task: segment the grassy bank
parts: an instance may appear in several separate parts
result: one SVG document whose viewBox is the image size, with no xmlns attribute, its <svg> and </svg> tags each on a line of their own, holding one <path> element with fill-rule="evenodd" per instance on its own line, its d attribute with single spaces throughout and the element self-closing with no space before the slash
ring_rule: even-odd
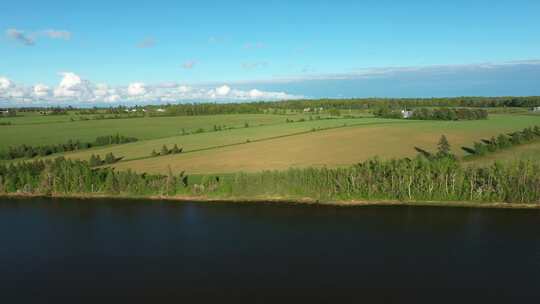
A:
<svg viewBox="0 0 540 304">
<path fill-rule="evenodd" d="M 60 194 L 62 193 L 47 195 L 37 194 L 13 193 L 5 194 L 0 194 L 0 198 L 13 199 L 31 199 L 36 198 L 59 199 L 67 199 L 88 200 L 90 204 L 94 199 L 130 200 L 167 201 L 181 203 L 213 203 L 236 204 L 273 204 L 296 205 L 325 206 L 352 207 L 375 206 L 401 206 L 424 207 L 446 207 L 469 208 L 511 209 L 521 209 L 540 210 L 540 204 L 511 203 L 499 202 L 479 202 L 457 201 L 408 201 L 386 200 L 375 200 L 371 201 L 363 200 L 334 200 L 324 201 L 308 198 L 292 198 L 268 196 L 244 197 L 232 197 L 200 196 L 181 195 L 169 196 L 160 196 L 152 195 L 144 196 L 122 195 L 98 194 L 89 194 L 85 193 L 79 194 Z"/>
</svg>

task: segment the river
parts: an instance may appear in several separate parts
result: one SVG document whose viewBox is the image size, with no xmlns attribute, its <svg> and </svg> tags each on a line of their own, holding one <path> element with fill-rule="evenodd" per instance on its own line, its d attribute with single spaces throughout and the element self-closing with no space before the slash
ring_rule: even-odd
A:
<svg viewBox="0 0 540 304">
<path fill-rule="evenodd" d="M 362 299 L 392 301 L 413 297 L 433 295 L 446 291 L 449 297 L 471 293 L 492 303 L 502 303 L 522 297 L 535 296 L 540 285 L 540 210 L 472 209 L 468 208 L 383 206 L 357 207 L 317 206 L 286 204 L 193 203 L 137 200 L 0 199 L 0 299 L 14 299 L 5 303 L 40 300 L 75 303 L 82 299 L 121 299 L 151 303 L 158 297 L 168 301 L 181 300 L 209 300 L 242 299 L 250 301 L 327 303 L 336 299 Z"/>
</svg>

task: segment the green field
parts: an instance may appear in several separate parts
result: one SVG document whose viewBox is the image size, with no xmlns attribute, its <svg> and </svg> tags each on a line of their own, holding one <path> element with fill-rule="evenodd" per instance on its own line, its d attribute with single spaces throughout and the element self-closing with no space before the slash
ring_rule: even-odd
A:
<svg viewBox="0 0 540 304">
<path fill-rule="evenodd" d="M 488 120 L 466 121 L 417 121 L 384 119 L 361 116 L 351 118 L 323 116 L 320 120 L 310 120 L 309 115 L 234 114 L 228 115 L 156 117 L 78 121 L 70 121 L 73 115 L 41 116 L 34 113 L 24 113 L 18 117 L 5 119 L 13 122 L 13 125 L 0 127 L 0 150 L 12 145 L 34 145 L 63 143 L 70 139 L 85 141 L 92 141 L 98 136 L 114 134 L 137 137 L 139 142 L 90 149 L 52 155 L 48 158 L 60 156 L 76 159 L 88 160 L 91 154 L 105 155 L 110 152 L 119 157 L 123 157 L 122 161 L 114 165 L 118 170 L 132 169 L 139 172 L 166 172 L 169 167 L 173 170 L 199 174 L 210 173 L 250 172 L 293 167 L 325 166 L 332 167 L 346 166 L 374 157 L 383 159 L 415 156 L 415 146 L 432 151 L 442 134 L 447 135 L 455 154 L 461 157 L 465 155 L 462 146 L 472 146 L 473 142 L 503 133 L 520 130 L 526 127 L 540 125 L 540 115 L 492 114 Z M 487 163 L 497 159 L 536 158 L 540 149 L 540 144 L 529 144 L 466 161 L 469 163 Z M 182 154 L 154 157 L 150 157 L 152 150 L 159 152 L 164 144 L 171 148 L 175 144 L 184 149 Z M 186 134 L 202 128 L 205 132 L 183 135 L 182 128 Z M 213 131 L 214 125 L 228 127 L 220 131 Z M 293 119 L 293 123 L 285 122 Z"/>
</svg>

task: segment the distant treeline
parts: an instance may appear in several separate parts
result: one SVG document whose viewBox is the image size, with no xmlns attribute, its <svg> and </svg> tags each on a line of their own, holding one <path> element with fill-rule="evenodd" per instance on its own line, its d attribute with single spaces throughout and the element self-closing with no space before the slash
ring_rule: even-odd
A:
<svg viewBox="0 0 540 304">
<path fill-rule="evenodd" d="M 82 142 L 78 140 L 69 140 L 66 144 L 46 145 L 36 146 L 22 145 L 9 147 L 8 149 L 0 152 L 0 159 L 7 160 L 21 158 L 32 158 L 40 155 L 41 157 L 57 153 L 86 149 L 93 147 L 115 144 L 121 144 L 138 141 L 138 139 L 134 137 L 128 137 L 117 134 L 116 135 L 100 136 L 96 138 L 93 142 Z"/>
<path fill-rule="evenodd" d="M 422 120 L 480 120 L 488 118 L 488 113 L 485 109 L 463 108 L 418 108 L 406 112 L 410 114 L 408 117 L 404 117 L 402 110 L 398 110 L 387 107 L 381 107 L 373 112 L 375 116 L 385 118 L 404 118 Z"/>
<path fill-rule="evenodd" d="M 526 128 L 521 131 L 519 131 L 507 134 L 500 134 L 499 136 L 495 137 L 479 142 L 475 142 L 473 148 L 467 147 L 463 147 L 462 149 L 471 154 L 481 156 L 518 145 L 524 144 L 540 139 L 540 126 L 536 126 L 532 128 Z"/>
<path fill-rule="evenodd" d="M 307 110 L 317 112 L 321 110 L 338 109 L 345 110 L 354 109 L 359 110 L 374 109 L 385 106 L 395 109 L 426 107 L 478 107 L 482 108 L 493 107 L 519 107 L 530 108 L 540 106 L 540 96 L 531 96 L 529 97 L 463 97 L 441 98 L 385 98 L 319 99 L 309 99 L 277 101 L 234 103 L 192 103 L 172 105 L 145 106 L 144 109 L 164 109 L 163 113 L 149 113 L 149 115 L 167 115 L 172 116 L 183 115 L 187 116 L 202 115 L 231 114 L 246 114 L 265 113 L 284 114 L 288 110 L 302 111 Z M 77 110 L 79 114 L 96 114 L 104 110 L 108 113 L 115 114 L 124 113 L 127 108 L 122 106 L 103 109 L 96 108 L 90 109 L 76 109 L 72 107 L 62 108 L 46 108 L 45 110 L 56 112 L 64 110 Z M 45 108 L 19 108 L 18 111 L 43 111 Z"/>
<path fill-rule="evenodd" d="M 354 99 L 311 99 L 270 102 L 230 103 L 225 104 L 211 103 L 201 103 L 170 105 L 160 106 L 165 110 L 164 115 L 185 115 L 189 116 L 196 115 L 235 114 L 273 113 L 282 114 L 286 110 L 294 110 L 301 111 L 305 109 L 320 111 L 321 107 L 323 110 L 336 109 L 346 110 L 353 109 L 359 110 L 374 109 L 385 107 L 392 109 L 414 108 L 423 107 L 476 107 L 480 108 L 495 107 L 525 107 L 529 108 L 533 107 L 540 106 L 540 97 L 536 96 L 531 97 L 466 97 L 444 98 L 376 98 Z"/>
<path fill-rule="evenodd" d="M 139 174 L 129 171 L 117 172 L 110 168 L 93 168 L 85 161 L 66 160 L 62 158 L 54 160 L 27 162 L 0 166 L 0 193 L 56 194 L 167 195 L 203 195 L 207 196 L 252 198 L 261 196 L 295 198 L 308 198 L 324 200 L 351 200 L 450 201 L 535 203 L 540 202 L 540 164 L 527 161 L 505 164 L 498 163 L 485 167 L 462 166 L 454 157 L 445 157 L 443 153 L 437 153 L 437 157 L 427 158 L 421 155 L 412 159 L 398 159 L 385 161 L 376 159 L 364 162 L 348 168 L 319 168 L 291 169 L 284 171 L 267 171 L 259 173 L 240 173 L 230 178 L 221 178 L 214 176 L 206 176 L 196 183 L 191 182 L 183 172 L 176 174 L 171 171 L 165 175 Z"/>
</svg>

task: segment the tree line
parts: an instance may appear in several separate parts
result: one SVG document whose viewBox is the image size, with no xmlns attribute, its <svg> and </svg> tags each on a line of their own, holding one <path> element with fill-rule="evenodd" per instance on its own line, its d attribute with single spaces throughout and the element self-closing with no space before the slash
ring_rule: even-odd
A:
<svg viewBox="0 0 540 304">
<path fill-rule="evenodd" d="M 540 96 L 514 97 L 462 97 L 440 98 L 362 98 L 340 99 L 308 99 L 294 100 L 227 103 L 213 103 L 209 102 L 195 103 L 171 104 L 156 106 L 147 106 L 143 108 L 150 109 L 162 108 L 166 111 L 162 113 L 149 112 L 149 115 L 185 116 L 228 114 L 253 114 L 262 113 L 285 114 L 287 110 L 302 111 L 307 108 L 328 110 L 332 109 L 343 110 L 371 110 L 383 107 L 388 107 L 395 109 L 426 107 L 439 107 L 498 108 L 513 107 L 530 108 L 540 106 Z M 18 108 L 17 111 L 49 111 L 53 113 L 69 110 L 77 110 L 79 114 L 94 114 L 99 113 L 99 108 L 87 109 L 76 109 L 72 107 L 60 108 Z M 124 113 L 125 106 L 105 108 L 106 113 L 117 114 Z"/>
<path fill-rule="evenodd" d="M 123 144 L 137 141 L 138 139 L 134 137 L 127 137 L 122 135 L 116 134 L 117 135 L 99 136 L 92 142 L 82 142 L 79 140 L 69 140 L 63 144 L 59 144 L 35 146 L 26 145 L 12 146 L 8 147 L 7 150 L 0 151 L 0 159 L 7 160 L 22 158 L 32 158 L 37 156 L 41 157 L 57 153 L 61 153 L 70 151 L 86 149 L 93 147 L 115 144 Z"/>
<path fill-rule="evenodd" d="M 294 198 L 302 198 L 307 197 L 319 200 L 351 200 L 450 201 L 529 203 L 540 203 L 540 163 L 524 160 L 511 163 L 497 163 L 482 167 L 461 165 L 451 154 L 449 144 L 441 139 L 437 153 L 430 153 L 431 157 L 427 157 L 421 153 L 413 158 L 386 160 L 372 159 L 347 168 L 294 168 L 284 171 L 267 171 L 256 173 L 239 173 L 232 177 L 224 178 L 213 176 L 202 177 L 199 182 L 192 182 L 184 172 L 174 173 L 169 169 L 168 174 L 139 174 L 128 170 L 118 172 L 111 168 L 92 168 L 88 162 L 61 158 L 46 161 L 40 160 L 0 166 L 0 193 L 63 194 L 157 195 L 202 195 L 210 197 L 242 197 L 247 199 L 264 196 Z"/>
<path fill-rule="evenodd" d="M 410 116 L 405 117 L 401 109 L 393 109 L 389 107 L 381 107 L 372 112 L 376 117 L 387 118 L 392 118 L 399 119 L 404 118 L 420 120 L 444 120 L 448 121 L 463 120 L 482 120 L 488 118 L 488 113 L 485 109 L 465 108 L 417 108 L 406 112 Z"/>
<path fill-rule="evenodd" d="M 481 156 L 501 150 L 507 149 L 511 147 L 523 144 L 529 143 L 540 138 L 540 129 L 539 125 L 534 127 L 526 128 L 520 131 L 515 132 L 507 134 L 501 134 L 495 137 L 495 135 L 489 139 L 485 139 L 480 142 L 475 142 L 472 148 L 470 147 L 462 147 L 462 149 L 470 154 L 474 155 Z"/>
<path fill-rule="evenodd" d="M 183 148 L 180 148 L 176 145 L 178 144 L 174 144 L 173 148 L 169 149 L 166 145 L 163 145 L 159 153 L 154 150 L 152 150 L 151 155 L 152 157 L 161 156 L 172 154 L 178 154 L 183 152 Z"/>
</svg>

